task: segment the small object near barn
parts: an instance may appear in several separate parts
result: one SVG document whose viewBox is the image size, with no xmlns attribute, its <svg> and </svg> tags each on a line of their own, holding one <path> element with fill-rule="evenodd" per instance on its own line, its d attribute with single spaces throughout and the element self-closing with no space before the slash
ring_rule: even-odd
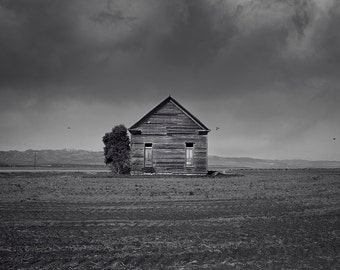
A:
<svg viewBox="0 0 340 270">
<path fill-rule="evenodd" d="M 173 98 L 169 96 L 136 123 L 128 129 L 131 134 L 131 174 L 138 174 L 151 173 L 160 174 L 206 175 L 207 171 L 207 135 L 210 130 L 200 121 Z"/>
</svg>

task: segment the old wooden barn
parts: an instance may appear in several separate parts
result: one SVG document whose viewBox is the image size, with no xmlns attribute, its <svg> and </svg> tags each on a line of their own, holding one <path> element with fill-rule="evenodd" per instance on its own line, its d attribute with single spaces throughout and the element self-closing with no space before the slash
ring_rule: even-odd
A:
<svg viewBox="0 0 340 270">
<path fill-rule="evenodd" d="M 138 174 L 150 173 L 163 174 L 174 174 L 203 175 L 207 173 L 207 154 L 208 150 L 207 145 L 207 135 L 210 130 L 199 120 L 173 98 L 170 96 L 163 101 L 143 117 L 135 124 L 129 128 L 131 135 L 131 174 Z"/>
</svg>

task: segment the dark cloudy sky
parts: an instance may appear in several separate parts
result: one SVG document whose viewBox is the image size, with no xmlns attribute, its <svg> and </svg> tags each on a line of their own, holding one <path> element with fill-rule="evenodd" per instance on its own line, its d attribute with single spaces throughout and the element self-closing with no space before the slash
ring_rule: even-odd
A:
<svg viewBox="0 0 340 270">
<path fill-rule="evenodd" d="M 140 0 L 103 1 L 66 0 L 0 0 L 0 150 L 53 149 L 69 148 L 95 150 L 102 150 L 101 137 L 115 125 L 122 123 L 129 127 L 146 113 L 170 94 L 212 130 L 209 136 L 209 154 L 228 156 L 245 156 L 265 158 L 292 158 L 340 160 L 340 1 L 334 0 Z"/>
</svg>

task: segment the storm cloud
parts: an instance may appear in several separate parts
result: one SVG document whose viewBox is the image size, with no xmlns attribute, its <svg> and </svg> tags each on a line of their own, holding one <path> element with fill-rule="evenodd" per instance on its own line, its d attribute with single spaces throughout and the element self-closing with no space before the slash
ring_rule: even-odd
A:
<svg viewBox="0 0 340 270">
<path fill-rule="evenodd" d="M 335 0 L 216 0 L 206 1 L 200 0 L 84 1 L 9 0 L 0 2 L 0 149 L 50 148 L 82 148 L 96 150 L 101 148 L 101 136 L 115 124 L 131 125 L 150 109 L 170 94 L 178 100 L 212 129 L 209 139 L 209 154 L 279 158 L 340 159 L 339 145 L 332 137 L 340 137 L 340 2 Z M 70 125 L 71 130 L 64 129 Z"/>
</svg>

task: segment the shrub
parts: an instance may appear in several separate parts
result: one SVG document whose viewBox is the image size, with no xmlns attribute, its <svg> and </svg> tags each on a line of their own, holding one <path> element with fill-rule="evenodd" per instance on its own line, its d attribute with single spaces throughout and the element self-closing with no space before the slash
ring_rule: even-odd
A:
<svg viewBox="0 0 340 270">
<path fill-rule="evenodd" d="M 106 133 L 103 138 L 103 142 L 105 146 L 104 151 L 105 164 L 109 166 L 113 174 L 126 174 L 130 173 L 130 140 L 128 136 L 126 127 L 123 125 L 118 125 L 113 128 L 111 132 Z"/>
</svg>

